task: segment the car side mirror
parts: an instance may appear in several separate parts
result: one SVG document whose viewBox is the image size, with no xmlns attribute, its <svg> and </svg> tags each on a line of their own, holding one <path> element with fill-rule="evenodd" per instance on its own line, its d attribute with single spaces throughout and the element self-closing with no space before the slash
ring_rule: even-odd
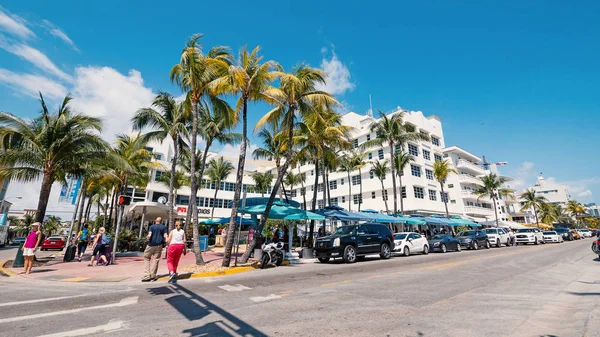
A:
<svg viewBox="0 0 600 337">
<path fill-rule="evenodd" d="M 410 242 L 414 239 L 411 238 L 408 238 L 407 241 Z"/>
</svg>

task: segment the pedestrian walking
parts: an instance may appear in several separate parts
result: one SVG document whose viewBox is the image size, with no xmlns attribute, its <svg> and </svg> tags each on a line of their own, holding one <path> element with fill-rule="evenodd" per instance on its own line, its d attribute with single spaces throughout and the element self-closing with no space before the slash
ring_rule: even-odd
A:
<svg viewBox="0 0 600 337">
<path fill-rule="evenodd" d="M 97 256 L 99 256 L 102 262 L 102 265 L 107 266 L 109 265 L 107 258 L 105 254 L 106 245 L 110 244 L 110 238 L 105 232 L 105 227 L 100 227 L 94 239 L 92 247 L 93 251 L 91 259 L 87 266 L 91 268 L 94 264 L 94 260 L 97 260 Z"/>
<path fill-rule="evenodd" d="M 30 274 L 33 264 L 36 250 L 41 243 L 42 239 L 42 233 L 40 230 L 40 222 L 36 222 L 31 225 L 31 230 L 27 237 L 22 249 L 24 260 L 24 274 Z"/>
<path fill-rule="evenodd" d="M 511 229 L 509 233 L 510 243 L 511 246 L 514 246 L 515 242 L 515 234 L 513 230 Z"/>
<path fill-rule="evenodd" d="M 82 257 L 89 243 L 89 235 L 88 224 L 84 224 L 83 229 L 79 231 L 79 232 L 75 240 L 76 243 L 77 241 L 77 250 L 78 262 L 81 262 Z"/>
<path fill-rule="evenodd" d="M 150 226 L 146 241 L 148 244 L 144 252 L 144 261 L 145 273 L 142 282 L 155 281 L 156 279 L 156 274 L 158 270 L 163 244 L 165 244 L 167 240 L 167 227 L 162 224 L 162 217 L 158 217 L 153 225 Z"/>
<path fill-rule="evenodd" d="M 170 274 L 169 283 L 176 283 L 177 269 L 182 254 L 186 256 L 186 249 L 185 245 L 186 239 L 185 231 L 181 227 L 181 222 L 177 221 L 175 223 L 175 228 L 169 234 L 167 241 L 167 266 Z"/>
</svg>

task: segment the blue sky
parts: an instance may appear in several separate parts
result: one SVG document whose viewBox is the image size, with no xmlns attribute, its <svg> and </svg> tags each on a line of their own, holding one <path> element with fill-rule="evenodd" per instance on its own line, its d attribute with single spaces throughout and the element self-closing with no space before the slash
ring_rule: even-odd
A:
<svg viewBox="0 0 600 337">
<path fill-rule="evenodd" d="M 373 108 L 388 111 L 398 106 L 442 117 L 447 146 L 455 144 L 489 160 L 510 162 L 502 171 L 515 177 L 517 188 L 533 182 L 538 173 L 568 185 L 574 198 L 591 203 L 600 192 L 600 182 L 597 131 L 600 126 L 600 45 L 600 2 L 579 1 L 577 6 L 561 1 L 480 1 L 367 2 L 348 1 L 342 6 L 335 2 L 319 1 L 263 1 L 250 5 L 244 1 L 213 2 L 210 7 L 201 2 L 177 4 L 154 1 L 109 1 L 93 2 L 41 1 L 31 2 L 4 0 L 0 13 L 0 109 L 31 118 L 40 108 L 32 96 L 40 87 L 54 103 L 63 93 L 72 92 L 80 109 L 107 118 L 107 133 L 124 131 L 124 119 L 150 100 L 159 88 L 180 95 L 179 91 L 169 83 L 168 74 L 187 38 L 194 33 L 205 33 L 204 46 L 226 45 L 237 51 L 242 45 L 261 46 L 265 59 L 277 60 L 287 69 L 301 61 L 329 70 L 333 79 L 327 85 L 349 109 L 363 114 L 369 107 L 368 94 L 373 94 Z M 259 105 L 250 110 L 251 126 L 267 109 Z"/>
</svg>

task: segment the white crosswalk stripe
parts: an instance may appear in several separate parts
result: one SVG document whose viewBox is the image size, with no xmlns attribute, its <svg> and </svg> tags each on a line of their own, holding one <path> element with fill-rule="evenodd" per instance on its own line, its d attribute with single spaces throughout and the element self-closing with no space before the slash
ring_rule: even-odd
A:
<svg viewBox="0 0 600 337">
<path fill-rule="evenodd" d="M 119 320 L 111 320 L 110 322 L 104 325 L 79 329 L 68 331 L 50 334 L 37 337 L 72 337 L 103 333 L 113 332 L 127 328 L 127 322 Z"/>
<path fill-rule="evenodd" d="M 281 296 L 273 294 L 267 296 L 261 297 L 250 297 L 250 301 L 251 300 L 255 302 L 263 302 L 278 299 L 282 298 L 282 296 Z"/>
<path fill-rule="evenodd" d="M 227 285 L 219 286 L 220 289 L 231 292 L 239 292 L 245 290 L 251 290 L 251 288 L 245 286 L 240 284 L 236 284 L 238 285 Z"/>
</svg>

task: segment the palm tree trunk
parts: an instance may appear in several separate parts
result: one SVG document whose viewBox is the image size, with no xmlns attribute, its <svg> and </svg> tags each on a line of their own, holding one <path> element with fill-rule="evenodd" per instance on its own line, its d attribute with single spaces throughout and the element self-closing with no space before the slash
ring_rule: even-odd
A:
<svg viewBox="0 0 600 337">
<path fill-rule="evenodd" d="M 498 219 L 497 207 L 496 200 L 495 198 L 492 198 L 494 205 L 495 214 L 495 218 L 496 228 L 499 226 Z"/>
<path fill-rule="evenodd" d="M 303 198 L 304 210 L 308 209 L 307 208 L 306 193 L 306 191 L 303 180 L 304 179 L 300 178 L 301 185 L 301 189 L 305 192 L 303 194 L 302 192 Z M 298 169 L 299 175 L 303 175 L 302 174 L 300 170 L 300 166 L 298 166 Z"/>
<path fill-rule="evenodd" d="M 107 218 L 108 208 L 110 207 L 109 203 L 109 199 L 110 193 L 108 188 L 107 191 L 105 199 L 104 216 L 103 223 L 103 227 L 106 227 L 107 222 Z"/>
<path fill-rule="evenodd" d="M 400 200 L 401 214 L 404 215 L 404 206 L 403 202 L 402 189 L 403 185 L 402 180 L 400 173 L 398 174 L 399 182 L 399 194 Z M 394 200 L 396 195 L 397 192 L 395 188 L 394 189 Z"/>
<path fill-rule="evenodd" d="M 112 227 L 113 210 L 117 209 L 116 208 L 116 204 L 117 192 L 120 188 L 121 187 L 117 186 L 113 188 L 112 196 L 110 213 L 108 221 L 110 222 L 107 224 L 111 226 L 108 226 L 108 227 Z M 107 226 L 104 226 L 108 232 L 110 228 L 106 228 Z"/>
<path fill-rule="evenodd" d="M 167 204 L 168 208 L 168 212 L 169 232 L 174 229 L 174 214 L 173 210 L 174 206 L 174 189 L 176 169 L 178 153 L 179 152 L 178 145 L 178 137 L 172 137 L 173 143 L 174 143 L 173 148 L 173 156 L 171 168 L 171 174 L 169 184 L 169 191 Z M 195 153 L 195 147 L 194 150 Z"/>
<path fill-rule="evenodd" d="M 281 172 L 280 160 L 276 160 L 276 166 L 277 176 L 278 176 L 284 173 Z M 279 200 L 282 201 L 283 199 L 283 192 L 280 188 L 278 192 L 279 194 Z"/>
<path fill-rule="evenodd" d="M 389 142 L 390 149 L 391 163 L 392 185 L 393 192 L 394 208 L 394 215 L 395 217 L 398 213 L 397 202 L 397 193 L 396 178 L 394 161 L 395 157 L 394 150 L 394 144 L 393 142 Z M 402 195 L 400 195 L 401 203 L 401 210 L 402 214 L 404 214 L 403 207 Z"/>
<path fill-rule="evenodd" d="M 197 129 L 198 119 L 198 101 L 196 101 L 192 103 L 192 124 L 190 156 L 191 157 L 190 170 L 191 168 L 190 177 L 190 185 L 191 190 L 190 197 L 190 201 L 192 208 L 192 219 L 191 223 L 193 226 L 193 248 L 197 265 L 203 265 L 204 263 L 200 249 L 198 225 L 198 208 L 196 203 L 198 187 L 198 179 L 202 181 L 203 175 L 196 176 L 196 158 L 197 154 L 196 147 L 198 133 Z M 203 160 L 205 160 L 208 151 L 205 151 Z M 204 162 L 202 162 L 201 172 L 203 172 Z"/>
<path fill-rule="evenodd" d="M 214 212 L 216 204 L 217 196 L 219 189 L 220 182 L 216 185 L 213 201 L 213 205 L 211 213 L 211 219 L 214 218 Z"/>
<path fill-rule="evenodd" d="M 324 185 L 327 191 L 327 205 L 330 206 L 331 206 L 331 198 L 329 180 L 329 170 L 326 170 L 325 176 L 325 180 Z"/>
<path fill-rule="evenodd" d="M 536 225 L 539 229 L 539 222 L 538 217 L 537 210 L 535 206 L 535 205 L 533 206 L 534 212 L 534 213 L 536 221 Z"/>
<path fill-rule="evenodd" d="M 41 187 L 40 194 L 38 201 L 38 205 L 36 211 L 35 218 L 35 222 L 39 222 L 42 223 L 44 219 L 47 207 L 48 202 L 50 195 L 53 182 L 54 184 L 53 173 L 51 172 L 45 171 L 44 174 Z"/>
<path fill-rule="evenodd" d="M 83 179 L 81 188 L 83 188 L 83 194 L 82 203 L 83 203 L 78 216 L 77 234 L 82 228 L 82 221 L 84 214 L 84 210 L 86 209 L 85 204 L 86 206 L 87 190 L 87 183 L 88 183 L 87 179 Z M 89 205 L 89 200 L 88 203 Z"/>
<path fill-rule="evenodd" d="M 223 260 L 222 265 L 224 267 L 229 267 L 233 248 L 234 234 L 238 213 L 239 204 L 241 196 L 243 180 L 243 174 L 245 165 L 246 149 L 248 140 L 247 135 L 247 103 L 248 98 L 244 96 L 243 100 L 242 123 L 242 144 L 241 142 L 236 177 L 236 183 L 230 220 L 227 230 L 227 235 Z M 260 236 L 261 230 L 258 230 L 256 237 Z M 252 244 L 247 250 L 253 250 Z M 247 251 L 249 259 L 250 252 Z"/>
<path fill-rule="evenodd" d="M 92 197 L 88 198 L 88 202 L 86 210 L 85 215 L 86 222 L 89 222 L 89 220 L 92 204 L 93 206 Z"/>
<path fill-rule="evenodd" d="M 348 187 L 349 191 L 348 198 L 349 205 L 348 208 L 349 211 L 352 211 L 352 206 L 351 208 L 352 202 L 352 190 L 351 185 L 352 187 L 351 180 L 350 171 L 347 172 L 348 180 Z"/>
<path fill-rule="evenodd" d="M 446 217 L 449 218 L 449 213 L 447 205 L 447 198 L 444 198 L 445 193 L 444 192 L 444 186 L 441 182 L 440 187 L 441 185 L 441 197 L 444 202 L 446 214 Z"/>
<path fill-rule="evenodd" d="M 327 204 L 326 205 L 327 196 L 327 192 L 325 184 L 326 179 L 325 168 L 323 164 L 322 175 L 322 179 L 323 195 L 323 202 L 322 204 L 324 208 Z M 326 163 L 322 163 L 324 164 Z"/>
<path fill-rule="evenodd" d="M 386 212 L 387 215 L 389 213 L 389 209 L 387 199 L 385 195 L 385 189 L 383 180 L 381 180 L 382 194 L 382 198 L 385 204 Z"/>
<path fill-rule="evenodd" d="M 358 210 L 360 213 L 362 202 L 363 191 L 362 184 L 362 171 L 359 167 L 359 175 L 360 181 L 359 188 L 360 192 L 359 199 Z"/>
</svg>

